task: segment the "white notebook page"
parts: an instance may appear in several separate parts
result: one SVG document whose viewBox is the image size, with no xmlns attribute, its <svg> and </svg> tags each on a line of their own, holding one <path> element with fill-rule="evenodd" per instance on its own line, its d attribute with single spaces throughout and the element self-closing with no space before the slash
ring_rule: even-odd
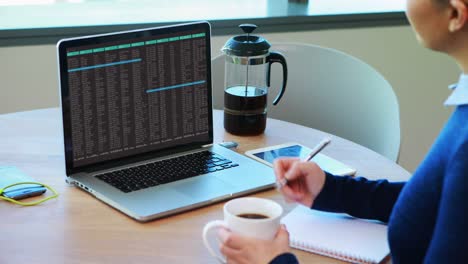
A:
<svg viewBox="0 0 468 264">
<path fill-rule="evenodd" d="M 328 213 L 310 209 L 306 207 L 299 205 L 283 218 L 282 221 L 287 227 L 290 234 L 291 246 L 297 248 L 337 258 L 365 263 L 377 263 L 381 261 L 389 254 L 389 250 L 387 238 L 387 226 L 377 221 L 370 221 L 354 218 L 344 214 Z"/>
</svg>

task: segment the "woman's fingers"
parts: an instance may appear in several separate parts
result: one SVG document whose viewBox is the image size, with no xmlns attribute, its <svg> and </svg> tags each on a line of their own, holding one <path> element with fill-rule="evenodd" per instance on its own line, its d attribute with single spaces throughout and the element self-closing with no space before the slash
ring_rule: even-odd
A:
<svg viewBox="0 0 468 264">
<path fill-rule="evenodd" d="M 304 193 L 299 190 L 295 190 L 288 185 L 286 186 L 285 186 L 280 190 L 284 197 L 289 200 L 292 201 L 297 201 L 303 198 Z M 292 184 L 294 184 L 293 182 Z"/>
<path fill-rule="evenodd" d="M 273 168 L 277 179 L 278 181 L 284 178 L 286 172 L 291 168 L 292 164 L 293 164 L 299 161 L 299 159 L 297 158 L 278 158 L 280 159 L 276 159 L 273 164 Z"/>
<path fill-rule="evenodd" d="M 278 231 L 275 240 L 276 238 L 279 243 L 289 244 L 289 232 L 287 230 L 286 226 L 283 224 L 282 224 Z"/>
<path fill-rule="evenodd" d="M 285 172 L 284 177 L 289 181 L 291 181 L 298 180 L 307 176 L 304 172 L 304 166 L 306 166 L 310 165 L 304 162 L 296 162 L 290 165 L 292 166 Z"/>
<path fill-rule="evenodd" d="M 238 258 L 239 255 L 241 255 L 241 251 L 237 249 L 233 249 L 223 244 L 220 248 L 220 252 L 228 259 L 232 259 L 231 260 Z M 233 261 L 229 262 L 232 263 L 232 262 Z"/>
<path fill-rule="evenodd" d="M 230 248 L 235 249 L 241 249 L 246 243 L 244 240 L 244 238 L 226 230 L 225 228 L 220 228 L 218 231 L 218 236 L 223 244 L 224 245 Z"/>
</svg>

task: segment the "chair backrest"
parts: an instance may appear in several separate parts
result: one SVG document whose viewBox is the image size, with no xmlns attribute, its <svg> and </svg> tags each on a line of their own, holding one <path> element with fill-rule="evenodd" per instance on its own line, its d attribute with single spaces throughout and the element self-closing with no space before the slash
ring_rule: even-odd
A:
<svg viewBox="0 0 468 264">
<path fill-rule="evenodd" d="M 313 45 L 290 43 L 283 44 L 273 44 L 271 49 L 281 53 L 286 57 L 288 68 L 288 81 L 286 91 L 281 101 L 275 107 L 271 103 L 279 90 L 282 80 L 281 67 L 273 65 L 271 75 L 271 86 L 269 92 L 268 116 L 274 118 L 296 123 L 324 131 L 355 142 L 375 151 L 392 160 L 397 162 L 400 145 L 400 124 L 398 100 L 391 86 L 382 75 L 366 63 L 352 56 L 336 50 Z M 224 54 L 212 59 L 214 107 L 223 110 L 224 76 Z"/>
</svg>

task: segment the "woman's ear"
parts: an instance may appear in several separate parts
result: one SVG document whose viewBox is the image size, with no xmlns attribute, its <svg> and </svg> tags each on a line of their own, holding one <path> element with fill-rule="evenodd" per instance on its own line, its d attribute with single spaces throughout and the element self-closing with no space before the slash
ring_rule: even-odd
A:
<svg viewBox="0 0 468 264">
<path fill-rule="evenodd" d="M 451 16 L 450 15 L 449 27 L 449 31 L 453 33 L 454 32 L 461 30 L 467 24 L 468 16 L 468 11 L 467 4 L 463 1 L 465 0 L 450 0 Z"/>
</svg>

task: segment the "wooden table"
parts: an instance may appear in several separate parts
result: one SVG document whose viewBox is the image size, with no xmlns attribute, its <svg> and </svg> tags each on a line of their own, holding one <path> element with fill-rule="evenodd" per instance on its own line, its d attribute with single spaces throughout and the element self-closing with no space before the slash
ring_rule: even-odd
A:
<svg viewBox="0 0 468 264">
<path fill-rule="evenodd" d="M 52 186 L 60 193 L 59 198 L 51 200 L 39 206 L 24 207 L 0 201 L 0 263 L 172 263 L 217 263 L 204 247 L 201 238 L 202 227 L 210 220 L 221 219 L 223 202 L 188 212 L 142 224 L 131 219 L 82 191 L 65 183 L 65 175 L 60 110 L 55 108 L 0 115 L 0 165 L 11 165 L 16 166 L 37 180 Z M 331 136 L 333 143 L 322 152 L 357 169 L 358 174 L 370 178 L 387 178 L 391 180 L 407 180 L 410 174 L 393 162 L 366 148 L 346 140 L 307 127 L 268 118 L 266 132 L 260 136 L 246 137 L 237 137 L 223 131 L 222 111 L 214 111 L 214 130 L 215 142 L 235 140 L 240 143 L 238 151 L 242 153 L 250 149 L 293 141 L 312 146 L 326 135 Z M 337 260 L 299 251 L 294 251 L 302 263 L 342 263 Z M 286 204 L 275 190 L 268 190 L 253 195 L 278 201 L 288 210 L 292 209 L 292 204 Z"/>
</svg>

